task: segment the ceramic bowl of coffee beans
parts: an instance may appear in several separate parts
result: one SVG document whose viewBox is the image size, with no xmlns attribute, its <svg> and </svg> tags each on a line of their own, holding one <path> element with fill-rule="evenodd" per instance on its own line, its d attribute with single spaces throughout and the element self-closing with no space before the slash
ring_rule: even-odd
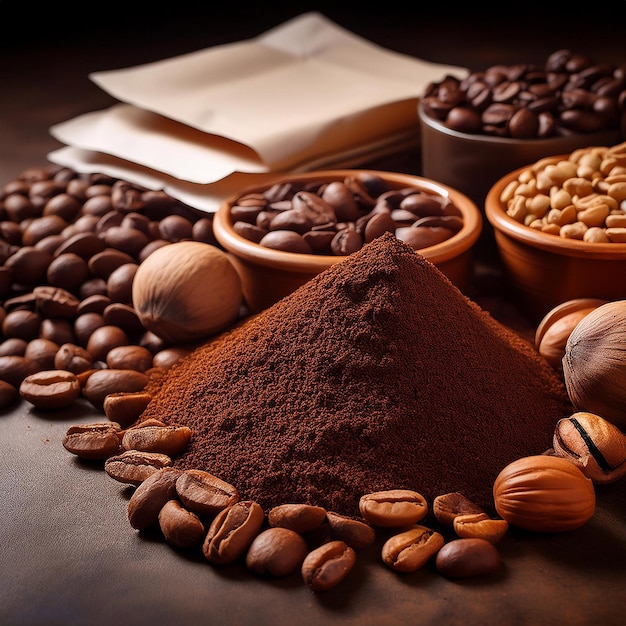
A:
<svg viewBox="0 0 626 626">
<path fill-rule="evenodd" d="M 468 195 L 481 207 L 491 186 L 505 174 L 548 156 L 565 154 L 586 146 L 614 145 L 626 137 L 626 71 L 623 66 L 600 63 L 584 55 L 567 50 L 556 50 L 540 64 L 494 65 L 483 71 L 475 71 L 463 79 L 447 76 L 427 87 L 418 104 L 421 139 L 422 175 L 451 186 Z"/>
<path fill-rule="evenodd" d="M 486 218 L 493 227 L 496 244 L 514 299 L 536 322 L 557 305 L 576 298 L 623 299 L 626 295 L 626 142 L 612 146 L 582 148 L 565 155 L 544 158 L 503 176 L 490 190 L 485 201 Z"/>
<path fill-rule="evenodd" d="M 461 290 L 469 279 L 473 268 L 472 247 L 479 237 L 483 224 L 482 212 L 473 201 L 455 189 L 421 177 L 399 173 L 349 169 L 300 173 L 278 177 L 262 186 L 247 188 L 225 200 L 214 216 L 213 226 L 215 238 L 229 253 L 241 277 L 244 299 L 252 312 L 257 312 L 270 306 L 318 274 L 387 231 L 410 245 L 435 265 Z"/>
</svg>

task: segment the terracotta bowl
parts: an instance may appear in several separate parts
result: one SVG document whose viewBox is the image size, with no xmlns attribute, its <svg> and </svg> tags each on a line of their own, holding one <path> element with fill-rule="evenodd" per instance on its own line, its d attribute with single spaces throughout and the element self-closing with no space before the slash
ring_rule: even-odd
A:
<svg viewBox="0 0 626 626">
<path fill-rule="evenodd" d="M 509 279 L 512 295 L 522 309 L 536 322 L 540 321 L 550 310 L 567 301 L 582 298 L 595 298 L 605 300 L 621 299 L 626 297 L 626 243 L 591 243 L 550 234 L 525 226 L 507 215 L 500 199 L 503 189 L 526 168 L 520 168 L 504 176 L 493 185 L 486 198 L 485 207 L 486 218 L 493 227 L 496 244 L 505 272 Z M 568 155 L 554 158 L 555 162 Z"/>
<path fill-rule="evenodd" d="M 448 128 L 425 113 L 420 102 L 418 106 L 421 138 L 422 175 L 450 186 L 469 196 L 479 207 L 483 207 L 488 190 L 503 176 L 512 171 L 535 162 L 542 158 L 572 152 L 576 149 L 596 145 L 600 146 L 617 144 L 621 140 L 620 131 L 615 129 L 586 134 L 576 133 L 543 139 L 519 139 L 495 137 L 486 135 L 462 133 Z"/>
<path fill-rule="evenodd" d="M 214 233 L 218 241 L 229 253 L 241 277 L 244 297 L 251 312 L 258 312 L 270 306 L 324 270 L 347 257 L 341 256 L 307 254 L 279 251 L 255 243 L 234 232 L 231 208 L 242 195 L 263 192 L 278 183 L 329 182 L 352 176 L 359 170 L 329 170 L 280 176 L 259 187 L 249 187 L 225 200 L 214 215 Z M 424 178 L 405 174 L 367 170 L 368 173 L 382 177 L 391 189 L 411 187 L 432 193 L 447 196 L 460 211 L 463 218 L 463 227 L 449 239 L 419 251 L 425 257 L 438 267 L 461 290 L 467 283 L 473 270 L 472 247 L 480 235 L 483 223 L 481 212 L 475 203 L 457 190 Z"/>
</svg>

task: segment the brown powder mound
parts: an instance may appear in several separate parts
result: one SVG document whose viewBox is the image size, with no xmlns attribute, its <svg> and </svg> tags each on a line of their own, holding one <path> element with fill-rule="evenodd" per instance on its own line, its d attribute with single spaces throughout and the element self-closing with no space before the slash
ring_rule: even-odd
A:
<svg viewBox="0 0 626 626">
<path fill-rule="evenodd" d="M 326 271 L 277 304 L 198 350 L 174 367 L 142 417 L 187 425 L 195 432 L 187 452 L 174 463 L 179 467 L 204 469 L 237 487 L 243 498 L 257 500 L 265 509 L 282 503 L 310 503 L 348 514 L 357 514 L 359 496 L 372 491 L 394 488 L 416 489 L 430 501 L 439 494 L 459 490 L 487 510 L 493 512 L 492 485 L 501 468 L 518 457 L 544 452 L 551 444 L 555 422 L 571 412 L 564 387 L 550 366 L 528 344 L 463 295 L 435 266 L 391 235 L 385 235 Z"/>
</svg>

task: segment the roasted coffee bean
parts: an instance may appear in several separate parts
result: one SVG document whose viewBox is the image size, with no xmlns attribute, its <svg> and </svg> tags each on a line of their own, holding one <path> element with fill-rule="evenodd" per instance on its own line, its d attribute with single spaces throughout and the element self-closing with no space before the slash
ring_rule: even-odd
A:
<svg viewBox="0 0 626 626">
<path fill-rule="evenodd" d="M 233 562 L 244 555 L 262 527 L 265 517 L 262 507 L 254 501 L 244 500 L 235 503 L 220 511 L 210 524 L 202 549 L 205 557 L 211 563 L 221 565 Z"/>
<path fill-rule="evenodd" d="M 165 467 L 146 478 L 134 491 L 129 501 L 127 509 L 129 522 L 134 529 L 141 530 L 148 528 L 158 523 L 158 516 L 160 511 L 167 502 L 176 498 L 176 482 L 182 471 L 172 467 Z"/>
<path fill-rule="evenodd" d="M 447 577 L 455 579 L 491 574 L 497 572 L 501 566 L 501 557 L 496 547 L 487 540 L 478 538 L 463 538 L 448 542 L 437 553 L 435 564 L 438 572 Z"/>
<path fill-rule="evenodd" d="M 75 374 L 82 373 L 93 368 L 93 359 L 90 353 L 85 349 L 77 345 L 69 343 L 65 343 L 59 347 L 54 358 L 54 368 L 59 369 L 66 370 Z"/>
<path fill-rule="evenodd" d="M 437 554 L 440 549 L 444 544 L 444 539 L 441 534 L 425 526 L 417 525 L 389 538 L 384 544 L 382 550 L 382 561 L 393 570 L 407 573 L 416 571 Z"/>
<path fill-rule="evenodd" d="M 36 364 L 23 356 L 17 355 L 0 356 L 0 380 L 7 382 L 15 388 L 18 389 L 25 378 L 37 372 L 39 368 Z"/>
<path fill-rule="evenodd" d="M 158 452 L 172 456 L 176 456 L 185 450 L 191 438 L 192 432 L 188 427 L 184 426 L 179 427 L 173 426 L 144 426 L 140 424 L 136 426 L 128 429 L 124 434 L 122 440 L 122 447 L 127 450 L 136 450 L 150 452 Z"/>
<path fill-rule="evenodd" d="M 222 510 L 240 500 L 238 489 L 205 471 L 199 470 L 186 470 L 179 478 L 176 485 L 179 498 L 186 507 L 199 514 L 213 517 Z"/>
<path fill-rule="evenodd" d="M 136 485 L 139 485 L 151 475 L 156 472 L 172 464 L 171 458 L 165 454 L 148 452 L 143 452 L 135 450 L 127 450 L 118 455 L 113 456 L 107 459 L 104 466 L 105 472 L 111 477 L 120 482 Z"/>
<path fill-rule="evenodd" d="M 375 492 L 361 496 L 359 503 L 360 513 L 366 521 L 375 526 L 384 527 L 400 527 L 415 524 L 425 517 L 428 511 L 428 506 L 424 497 L 415 491 L 404 489 L 396 489 Z"/>
<path fill-rule="evenodd" d="M 363 520 L 329 511 L 327 514 L 327 521 L 333 538 L 343 541 L 353 549 L 358 550 L 374 543 L 376 536 L 374 528 Z"/>
<path fill-rule="evenodd" d="M 196 514 L 184 508 L 178 500 L 172 499 L 165 504 L 161 509 L 158 515 L 159 525 L 166 541 L 170 544 L 178 548 L 189 548 L 199 543 L 204 536 L 205 532 L 204 526 Z"/>
<path fill-rule="evenodd" d="M 88 378 L 82 390 L 82 395 L 92 404 L 97 408 L 102 409 L 105 397 L 111 393 L 143 391 L 147 384 L 148 378 L 145 373 L 134 371 L 136 370 L 123 370 L 101 369 L 93 372 Z"/>
<path fill-rule="evenodd" d="M 306 542 L 302 536 L 289 529 L 276 527 L 266 529 L 256 536 L 249 547 L 246 556 L 246 565 L 249 570 L 258 576 L 279 577 L 287 576 L 300 568 L 308 552 L 308 548 Z"/>
<path fill-rule="evenodd" d="M 313 550 L 305 557 L 301 567 L 302 578 L 310 589 L 317 592 L 328 590 L 336 586 L 345 579 L 356 563 L 356 552 L 343 541 L 335 540 L 324 544 Z"/>
<path fill-rule="evenodd" d="M 81 390 L 80 384 L 76 376 L 70 372 L 62 370 L 44 370 L 26 377 L 20 385 L 19 390 L 21 396 L 30 403 L 38 408 L 45 409 L 57 409 L 71 406 L 79 397 Z"/>
<path fill-rule="evenodd" d="M 326 511 L 323 507 L 305 504 L 284 504 L 271 508 L 268 513 L 268 522 L 270 526 L 288 528 L 301 534 L 310 532 L 322 525 L 326 519 Z"/>
<path fill-rule="evenodd" d="M 118 454 L 120 450 L 120 437 L 121 429 L 120 425 L 114 422 L 105 422 L 71 426 L 63 437 L 62 444 L 68 451 L 82 459 L 91 460 L 105 460 Z"/>
<path fill-rule="evenodd" d="M 148 392 L 142 391 L 136 392 L 116 392 L 108 394 L 104 399 L 103 404 L 103 410 L 109 420 L 120 423 L 121 426 L 126 427 L 130 426 L 136 422 L 148 405 L 152 397 Z"/>
</svg>

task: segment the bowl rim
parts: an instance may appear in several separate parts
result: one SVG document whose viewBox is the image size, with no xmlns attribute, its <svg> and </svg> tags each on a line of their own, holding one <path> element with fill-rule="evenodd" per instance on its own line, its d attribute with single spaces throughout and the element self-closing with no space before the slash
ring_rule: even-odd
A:
<svg viewBox="0 0 626 626">
<path fill-rule="evenodd" d="M 512 171 L 500 178 L 490 189 L 485 200 L 485 215 L 490 224 L 498 231 L 514 240 L 543 251 L 574 257 L 584 257 L 591 260 L 614 260 L 622 255 L 626 261 L 626 243 L 591 243 L 580 240 L 567 238 L 537 230 L 524 225 L 507 215 L 500 200 L 501 193 L 509 183 L 516 179 L 523 172 L 535 166 L 531 164 Z M 560 155 L 540 160 L 543 162 L 567 159 L 571 155 Z"/>
<path fill-rule="evenodd" d="M 422 99 L 418 103 L 418 117 L 423 124 L 438 132 L 447 136 L 468 142 L 474 142 L 478 144 L 499 145 L 504 147 L 529 146 L 538 147 L 542 146 L 553 147 L 558 151 L 560 143 L 567 145 L 574 140 L 582 135 L 573 131 L 567 132 L 563 130 L 561 134 L 543 138 L 532 138 L 520 139 L 509 137 L 502 137 L 480 133 L 467 133 L 455 130 L 446 126 L 439 120 L 431 116 L 426 112 Z M 606 141 L 610 143 L 613 137 L 618 141 L 620 137 L 620 129 L 606 129 L 595 132 L 585 133 L 584 136 L 589 138 L 589 143 L 602 143 Z"/>
<path fill-rule="evenodd" d="M 396 188 L 413 187 L 447 197 L 463 213 L 463 227 L 450 238 L 442 242 L 417 251 L 434 264 L 441 263 L 466 252 L 478 239 L 482 230 L 483 220 L 479 208 L 468 196 L 446 185 L 417 175 L 369 169 L 338 169 L 336 170 L 322 170 L 300 173 L 281 174 L 263 183 L 246 187 L 226 198 L 220 205 L 214 215 L 213 222 L 214 234 L 219 243 L 230 252 L 238 255 L 241 259 L 272 268 L 288 269 L 295 273 L 316 273 L 324 268 L 344 260 L 347 256 L 308 254 L 279 251 L 259 245 L 236 233 L 232 228 L 232 221 L 230 217 L 230 207 L 243 195 L 260 191 L 277 184 L 294 181 L 325 181 L 338 180 L 360 173 L 380 176 Z"/>
</svg>

